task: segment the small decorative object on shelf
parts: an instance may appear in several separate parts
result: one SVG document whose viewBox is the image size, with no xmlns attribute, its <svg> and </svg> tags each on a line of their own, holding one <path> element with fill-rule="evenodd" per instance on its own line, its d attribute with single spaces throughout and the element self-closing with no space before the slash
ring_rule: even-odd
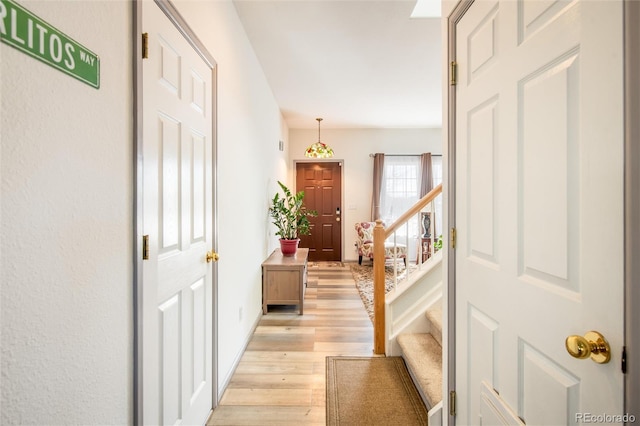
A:
<svg viewBox="0 0 640 426">
<path fill-rule="evenodd" d="M 422 223 L 424 234 L 423 233 L 423 238 L 430 238 L 431 220 L 431 212 L 422 212 Z"/>
</svg>

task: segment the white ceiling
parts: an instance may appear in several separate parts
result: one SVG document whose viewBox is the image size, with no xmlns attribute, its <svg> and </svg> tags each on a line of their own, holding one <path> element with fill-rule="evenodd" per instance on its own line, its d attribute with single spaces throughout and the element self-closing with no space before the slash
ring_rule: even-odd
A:
<svg viewBox="0 0 640 426">
<path fill-rule="evenodd" d="M 410 18 L 417 0 L 376 1 L 372 0 L 234 0 L 234 4 L 287 123 L 290 129 L 317 128 L 316 117 L 323 117 L 322 128 L 409 128 L 441 126 L 441 26 L 439 18 Z"/>
</svg>

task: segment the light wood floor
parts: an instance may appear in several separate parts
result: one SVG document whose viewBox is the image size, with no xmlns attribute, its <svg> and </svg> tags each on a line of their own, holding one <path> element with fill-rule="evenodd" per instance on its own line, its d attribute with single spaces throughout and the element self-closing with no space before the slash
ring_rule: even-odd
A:
<svg viewBox="0 0 640 426">
<path fill-rule="evenodd" d="M 263 316 L 218 406 L 208 421 L 208 425 L 325 425 L 325 357 L 338 355 L 373 356 L 373 328 L 356 288 L 348 266 L 309 266 L 309 284 L 305 297 L 304 315 L 299 316 L 296 307 L 270 307 L 268 314 Z"/>
</svg>

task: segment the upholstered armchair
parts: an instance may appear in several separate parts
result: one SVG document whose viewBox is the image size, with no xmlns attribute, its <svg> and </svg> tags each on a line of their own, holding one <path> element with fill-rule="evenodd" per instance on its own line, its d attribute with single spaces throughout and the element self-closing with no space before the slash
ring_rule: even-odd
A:
<svg viewBox="0 0 640 426">
<path fill-rule="evenodd" d="M 362 258 L 367 257 L 373 261 L 373 230 L 376 224 L 375 222 L 358 222 L 355 224 L 355 228 L 357 235 L 356 244 L 356 248 L 358 252 L 358 263 L 362 265 Z M 407 247 L 403 244 L 395 244 L 385 241 L 385 260 L 392 259 L 403 259 L 405 266 L 406 266 Z"/>
</svg>

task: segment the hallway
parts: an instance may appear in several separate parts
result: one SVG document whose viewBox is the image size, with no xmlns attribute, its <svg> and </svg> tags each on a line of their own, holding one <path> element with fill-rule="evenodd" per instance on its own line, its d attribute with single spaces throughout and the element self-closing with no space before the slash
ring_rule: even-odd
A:
<svg viewBox="0 0 640 426">
<path fill-rule="evenodd" d="M 355 286 L 349 267 L 327 263 L 309 266 L 309 284 L 305 296 L 304 315 L 300 316 L 295 306 L 274 306 L 261 320 L 217 408 L 209 420 L 207 425 L 325 425 L 325 357 L 338 355 L 355 356 L 372 356 L 373 342 L 373 328 Z"/>
</svg>

